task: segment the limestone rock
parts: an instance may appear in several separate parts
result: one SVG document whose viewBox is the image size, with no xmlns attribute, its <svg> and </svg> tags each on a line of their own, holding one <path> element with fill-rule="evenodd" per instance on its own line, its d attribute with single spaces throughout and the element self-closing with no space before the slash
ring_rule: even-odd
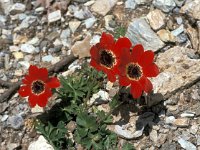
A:
<svg viewBox="0 0 200 150">
<path fill-rule="evenodd" d="M 157 33 L 162 41 L 167 42 L 175 42 L 176 38 L 172 35 L 170 31 L 163 29 L 162 29 L 157 32 Z"/>
<path fill-rule="evenodd" d="M 51 145 L 47 143 L 47 141 L 43 136 L 39 136 L 38 140 L 33 142 L 29 145 L 28 150 L 41 150 L 39 149 L 44 150 L 54 150 L 54 149 Z"/>
<path fill-rule="evenodd" d="M 200 0 L 194 0 L 192 1 L 187 2 L 182 8 L 181 7 L 180 13 L 183 13 L 188 15 L 194 18 L 195 19 L 200 20 Z"/>
<path fill-rule="evenodd" d="M 183 148 L 186 150 L 197 150 L 196 146 L 192 144 L 192 143 L 185 140 L 181 138 L 177 140 L 179 141 L 178 142 L 181 146 Z"/>
<path fill-rule="evenodd" d="M 195 29 L 190 26 L 187 28 L 187 32 L 189 36 L 190 40 L 192 44 L 193 49 L 198 50 L 199 45 L 198 32 L 195 30 L 197 29 Z"/>
<path fill-rule="evenodd" d="M 154 92 L 164 94 L 162 95 L 167 96 L 167 94 L 171 94 L 177 90 L 184 87 L 189 85 L 198 79 L 199 79 L 200 75 L 200 60 L 194 58 L 197 58 L 194 50 L 183 47 L 176 46 L 176 47 L 170 49 L 159 55 L 156 61 L 156 63 L 158 66 L 160 70 L 160 74 L 155 78 L 151 79 L 154 87 Z"/>
<path fill-rule="evenodd" d="M 52 12 L 48 14 L 48 22 L 51 23 L 57 21 L 61 19 L 61 11 L 59 10 Z"/>
<path fill-rule="evenodd" d="M 23 13 L 25 11 L 26 7 L 24 4 L 20 3 L 16 3 L 11 7 L 10 14 L 13 15 L 11 14 L 16 15 L 18 13 Z"/>
<path fill-rule="evenodd" d="M 128 37 L 134 45 L 140 43 L 144 46 L 144 49 L 149 50 L 151 50 L 156 51 L 164 46 L 164 44 L 154 32 L 145 20 L 146 19 L 140 18 L 132 21 L 129 26 L 126 35 L 126 37 Z"/>
<path fill-rule="evenodd" d="M 79 58 L 88 57 L 90 56 L 90 50 L 91 46 L 90 45 L 91 35 L 87 35 L 85 39 L 82 41 L 78 41 L 73 45 L 71 49 L 72 51 L 75 56 L 79 56 Z"/>
<path fill-rule="evenodd" d="M 158 30 L 159 29 L 165 25 L 165 14 L 161 11 L 157 9 L 155 10 L 154 10 L 150 12 L 149 13 L 147 16 L 148 22 L 149 20 L 150 25 L 154 30 Z"/>
<path fill-rule="evenodd" d="M 112 8 L 117 2 L 117 0 L 96 0 L 94 4 L 92 5 L 91 10 L 101 15 L 105 16 Z"/>
<path fill-rule="evenodd" d="M 189 125 L 189 119 L 187 118 L 181 118 L 177 119 L 174 119 L 176 120 L 172 123 L 178 127 L 188 127 Z"/>
<path fill-rule="evenodd" d="M 69 27 L 73 34 L 75 32 L 80 25 L 81 23 L 81 21 L 70 21 L 69 23 Z"/>
</svg>

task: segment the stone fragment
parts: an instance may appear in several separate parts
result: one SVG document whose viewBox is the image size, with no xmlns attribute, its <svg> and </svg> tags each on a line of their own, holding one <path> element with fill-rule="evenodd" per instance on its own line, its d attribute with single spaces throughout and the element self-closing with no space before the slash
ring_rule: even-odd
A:
<svg viewBox="0 0 200 150">
<path fill-rule="evenodd" d="M 29 16 L 25 17 L 25 18 L 21 23 L 19 26 L 20 27 L 15 28 L 15 30 L 20 30 L 28 28 L 32 25 L 37 23 L 37 17 L 35 16 Z"/>
<path fill-rule="evenodd" d="M 153 1 L 151 0 L 135 0 L 135 1 L 138 5 L 150 3 Z"/>
<path fill-rule="evenodd" d="M 179 35 L 183 32 L 184 32 L 184 28 L 183 24 L 181 25 L 176 29 L 171 32 L 174 36 L 178 36 Z"/>
<path fill-rule="evenodd" d="M 71 49 L 73 53 L 75 56 L 79 56 L 79 58 L 89 57 L 90 55 L 90 50 L 91 46 L 90 45 L 91 35 L 88 34 L 84 39 L 85 40 L 79 41 L 78 41 L 73 45 Z"/>
<path fill-rule="evenodd" d="M 199 39 L 198 39 L 200 43 L 200 41 L 200 21 L 197 21 L 197 23 L 198 35 Z M 199 42 L 198 52 L 200 55 L 200 44 Z"/>
<path fill-rule="evenodd" d="M 158 141 L 158 134 L 156 130 L 152 130 L 150 133 L 150 139 L 154 142 L 152 143 L 157 143 Z"/>
<path fill-rule="evenodd" d="M 25 11 L 26 7 L 24 4 L 20 3 L 16 3 L 11 7 L 10 12 L 11 15 L 16 15 L 18 13 L 23 13 Z"/>
<path fill-rule="evenodd" d="M 189 1 L 186 3 L 185 4 L 182 8 L 181 6 L 180 14 L 181 13 L 189 15 L 189 16 L 194 18 L 195 19 L 200 20 L 200 1 L 198 0 L 191 0 L 193 1 Z"/>
<path fill-rule="evenodd" d="M 48 22 L 50 23 L 55 22 L 61 19 L 62 15 L 61 17 L 61 11 L 59 10 L 52 12 L 48 14 Z"/>
<path fill-rule="evenodd" d="M 181 146 L 183 148 L 186 150 L 197 150 L 196 146 L 192 144 L 192 143 L 185 140 L 181 138 L 177 140 L 179 141 L 178 142 Z"/>
<path fill-rule="evenodd" d="M 28 41 L 28 37 L 26 35 L 22 35 L 15 33 L 13 37 L 13 41 L 14 45 L 22 44 L 27 42 Z"/>
<path fill-rule="evenodd" d="M 172 9 L 176 6 L 176 2 L 175 4 L 174 0 L 154 0 L 153 3 L 153 4 L 156 8 L 160 9 L 164 12 L 168 12 L 172 11 Z"/>
<path fill-rule="evenodd" d="M 109 95 L 106 91 L 101 90 L 97 93 L 93 94 L 89 101 L 88 100 L 88 105 L 90 105 L 90 106 L 94 104 L 96 105 L 100 105 L 101 104 L 106 103 L 110 100 Z"/>
<path fill-rule="evenodd" d="M 126 0 L 125 4 L 125 8 L 134 9 L 136 8 L 137 4 L 135 1 L 136 0 Z"/>
<path fill-rule="evenodd" d="M 93 17 L 93 15 L 88 8 L 89 7 L 84 7 L 83 9 L 77 10 L 74 12 L 74 17 L 78 19 L 82 20 Z"/>
<path fill-rule="evenodd" d="M 76 125 L 77 126 L 75 121 L 71 121 L 66 125 L 68 126 L 66 126 L 69 131 L 72 132 L 76 129 Z"/>
<path fill-rule="evenodd" d="M 192 44 L 192 48 L 196 50 L 198 50 L 199 46 L 199 42 L 198 33 L 196 30 L 197 29 L 195 29 L 190 26 L 186 29 L 189 36 L 189 38 Z"/>
<path fill-rule="evenodd" d="M 18 60 L 19 59 L 25 58 L 24 57 L 24 56 L 22 52 L 14 52 L 12 53 L 14 57 L 14 58 Z"/>
<path fill-rule="evenodd" d="M 176 46 L 176 47 L 170 49 L 160 54 L 157 58 L 156 63 L 158 66 L 160 70 L 160 74 L 156 77 L 152 79 L 151 80 L 154 86 L 154 92 L 157 93 L 161 93 L 164 97 L 168 97 L 171 94 L 179 89 L 187 86 L 199 79 L 200 73 L 200 60 L 196 58 L 195 52 L 194 50 L 183 47 Z"/>
<path fill-rule="evenodd" d="M 49 143 L 48 145 L 48 141 L 41 135 L 42 136 L 39 136 L 38 140 L 33 142 L 29 145 L 28 150 L 41 150 L 39 149 L 44 150 L 54 150 L 54 149 Z"/>
<path fill-rule="evenodd" d="M 10 68 L 10 55 L 9 54 L 5 54 L 4 59 L 4 64 L 5 70 L 11 69 Z"/>
<path fill-rule="evenodd" d="M 163 29 L 162 29 L 157 32 L 157 33 L 162 41 L 165 42 L 175 42 L 176 38 L 174 36 L 170 31 Z"/>
<path fill-rule="evenodd" d="M 43 56 L 42 59 L 43 62 L 51 62 L 52 61 L 54 57 L 51 55 L 45 55 L 47 56 Z"/>
<path fill-rule="evenodd" d="M 191 134 L 196 135 L 197 131 L 198 131 L 199 127 L 197 124 L 193 124 L 195 125 L 192 125 L 190 129 L 190 133 L 193 133 Z"/>
<path fill-rule="evenodd" d="M 39 113 L 43 113 L 44 112 L 44 108 L 37 105 L 35 107 L 31 108 L 31 112 L 34 114 Z"/>
<path fill-rule="evenodd" d="M 7 16 L 9 14 L 10 8 L 11 8 L 13 4 L 13 0 L 2 0 L 0 1 L 1 9 L 3 9 L 3 11 Z"/>
<path fill-rule="evenodd" d="M 151 50 L 156 51 L 164 46 L 164 44 L 154 32 L 150 27 L 147 22 L 142 18 L 138 18 L 140 19 L 134 19 L 130 24 L 127 31 L 126 36 L 127 37 L 130 39 L 133 44 L 134 45 L 140 43 L 143 45 L 145 50 Z"/>
<path fill-rule="evenodd" d="M 81 23 L 81 21 L 70 21 L 69 23 L 69 27 L 73 34 L 76 30 L 77 30 Z"/>
<path fill-rule="evenodd" d="M 20 126 L 21 128 L 24 123 L 24 120 L 21 115 L 15 115 L 17 116 L 12 116 L 8 118 L 8 124 L 10 124 L 12 128 L 16 129 L 20 129 Z"/>
<path fill-rule="evenodd" d="M 172 123 L 178 127 L 188 127 L 189 125 L 189 119 L 187 118 L 181 118 L 177 119 L 174 119 L 176 120 Z"/>
<path fill-rule="evenodd" d="M 117 0 L 96 0 L 94 4 L 92 5 L 91 10 L 101 15 L 105 16 L 112 8 L 117 2 Z"/>
<path fill-rule="evenodd" d="M 113 21 L 114 17 L 113 15 L 107 15 L 104 17 L 105 21 L 105 28 L 108 30 L 113 31 L 113 29 L 114 28 L 110 27 L 110 23 Z"/>
<path fill-rule="evenodd" d="M 89 0 L 74 0 L 75 2 L 84 3 L 88 1 Z"/>
<path fill-rule="evenodd" d="M 149 13 L 147 16 L 148 22 L 149 20 L 150 25 L 154 30 L 158 30 L 159 29 L 165 25 L 165 14 L 161 11 L 157 9 L 154 10 L 150 12 Z"/>
<path fill-rule="evenodd" d="M 94 45 L 100 42 L 100 40 L 101 36 L 97 35 L 94 35 L 91 40 L 90 43 L 90 45 Z"/>
<path fill-rule="evenodd" d="M 166 117 L 165 120 L 166 124 L 173 124 L 174 120 L 175 122 L 175 117 L 173 116 L 168 116 L 170 117 Z"/>
<path fill-rule="evenodd" d="M 190 112 L 185 112 L 181 114 L 181 117 L 185 117 L 192 118 L 194 117 L 194 113 Z"/>
<path fill-rule="evenodd" d="M 87 29 L 92 27 L 96 21 L 96 18 L 94 17 L 90 18 L 89 18 L 84 21 L 84 23 Z"/>
<path fill-rule="evenodd" d="M 37 52 L 36 48 L 32 45 L 28 44 L 22 44 L 20 49 L 22 50 L 20 51 L 27 53 L 32 54 Z"/>
</svg>

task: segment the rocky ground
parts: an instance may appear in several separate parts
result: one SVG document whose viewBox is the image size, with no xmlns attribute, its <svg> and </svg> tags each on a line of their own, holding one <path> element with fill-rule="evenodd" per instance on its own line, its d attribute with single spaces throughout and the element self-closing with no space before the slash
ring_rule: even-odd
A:
<svg viewBox="0 0 200 150">
<path fill-rule="evenodd" d="M 69 70 L 61 73 L 65 75 L 81 65 L 81 58 L 89 57 L 89 51 L 91 46 L 99 41 L 100 35 L 104 31 L 116 34 L 117 29 L 127 29 L 126 36 L 130 38 L 133 44 L 142 43 L 146 49 L 152 49 L 156 54 L 156 60 L 161 72 L 158 77 L 152 80 L 154 87 L 154 94 L 148 97 L 147 102 L 147 106 L 139 109 L 141 115 L 138 115 L 137 109 L 132 105 L 124 106 L 120 108 L 120 113 L 114 116 L 116 124 L 110 127 L 110 128 L 123 138 L 120 140 L 128 139 L 133 143 L 136 149 L 155 150 L 159 149 L 164 150 L 177 150 L 181 149 L 192 150 L 200 150 L 200 42 L 200 0 L 89 0 L 27 0 L 0 0 L 0 79 L 4 81 L 15 82 L 19 81 L 27 71 L 30 64 L 35 64 L 39 66 L 48 67 L 60 61 L 63 57 L 72 53 L 80 58 L 69 66 Z M 33 150 L 37 149 L 38 145 L 45 150 L 42 144 L 47 145 L 46 149 L 52 149 L 45 142 L 43 137 L 38 138 L 39 135 L 32 129 L 31 122 L 33 117 L 44 110 L 38 108 L 30 109 L 26 101 L 16 93 L 10 100 L 0 104 L 0 150 L 26 149 Z M 101 91 L 99 95 L 106 99 L 116 91 L 117 87 L 109 83 L 106 91 Z M 101 104 L 98 109 L 106 109 L 106 104 Z M 2 94 L 8 89 L 1 87 L 0 94 Z"/>
</svg>

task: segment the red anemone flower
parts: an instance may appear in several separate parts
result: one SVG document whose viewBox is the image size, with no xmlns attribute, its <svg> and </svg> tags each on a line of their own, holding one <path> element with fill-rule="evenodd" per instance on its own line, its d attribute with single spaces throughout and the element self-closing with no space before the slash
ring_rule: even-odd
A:
<svg viewBox="0 0 200 150">
<path fill-rule="evenodd" d="M 91 60 L 90 65 L 97 69 L 98 71 L 102 71 L 107 74 L 108 80 L 112 82 L 115 82 L 116 80 L 116 75 L 119 74 L 119 69 L 118 67 L 120 63 L 120 48 L 126 46 L 128 47 L 129 46 L 124 40 L 124 38 L 120 38 L 116 43 L 112 35 L 108 34 L 107 34 L 104 32 L 101 37 L 100 42 L 93 46 L 90 51 L 91 56 Z"/>
<path fill-rule="evenodd" d="M 153 61 L 154 61 L 154 52 L 150 50 L 144 51 L 144 49 L 142 45 L 140 44 L 133 46 L 132 51 L 130 51 L 131 46 L 129 49 L 120 50 L 123 52 L 123 55 L 121 55 L 121 63 L 119 67 L 120 72 L 119 77 L 119 81 L 120 85 L 125 86 L 131 85 L 131 93 L 134 99 L 135 98 L 139 98 L 142 94 L 143 90 L 144 91 L 147 93 L 151 92 L 153 88 L 153 86 L 151 82 L 147 77 L 155 77 L 159 74 L 159 70 L 157 66 Z M 126 39 L 130 41 L 128 38 Z"/>
<path fill-rule="evenodd" d="M 52 92 L 51 90 L 52 88 L 56 88 L 60 86 L 60 84 L 59 80 L 55 77 L 48 78 L 48 70 L 45 68 L 39 68 L 36 66 L 31 65 L 29 68 L 29 74 L 25 76 L 23 80 L 22 81 L 23 85 L 20 88 L 18 92 L 20 96 L 25 97 L 29 96 L 28 100 L 29 102 L 30 107 L 34 107 L 37 103 L 40 107 L 45 107 L 47 103 L 48 99 L 48 98 L 52 96 Z"/>
</svg>

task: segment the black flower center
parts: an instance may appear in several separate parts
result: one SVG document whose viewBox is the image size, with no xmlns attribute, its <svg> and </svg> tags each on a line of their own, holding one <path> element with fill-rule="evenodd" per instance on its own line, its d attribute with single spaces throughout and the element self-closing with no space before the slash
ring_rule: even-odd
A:
<svg viewBox="0 0 200 150">
<path fill-rule="evenodd" d="M 34 81 L 32 84 L 31 89 L 34 94 L 39 95 L 43 93 L 45 89 L 45 85 L 43 81 L 37 80 L 38 81 Z"/>
<path fill-rule="evenodd" d="M 102 50 L 100 53 L 100 64 L 104 66 L 109 69 L 110 69 L 114 66 L 115 62 L 115 58 L 114 54 L 110 51 L 106 50 Z"/>
<path fill-rule="evenodd" d="M 131 64 L 128 64 L 126 69 L 128 78 L 132 80 L 139 80 L 142 76 L 143 72 L 142 74 L 142 69 L 139 65 L 134 63 L 129 63 Z"/>
</svg>

